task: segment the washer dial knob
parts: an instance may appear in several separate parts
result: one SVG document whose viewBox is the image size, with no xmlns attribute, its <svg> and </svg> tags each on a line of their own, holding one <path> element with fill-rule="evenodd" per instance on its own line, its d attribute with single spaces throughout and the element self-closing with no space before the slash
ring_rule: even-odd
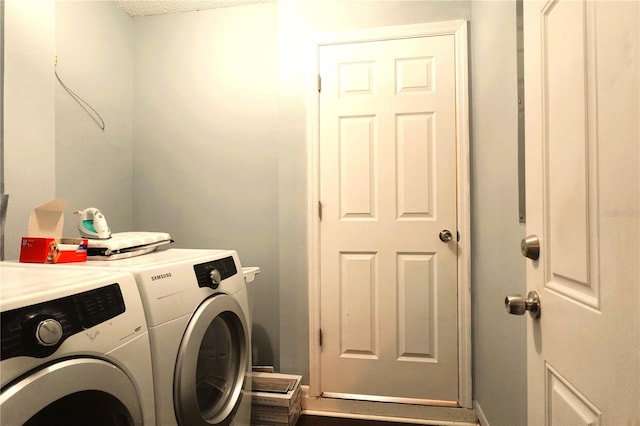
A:
<svg viewBox="0 0 640 426">
<path fill-rule="evenodd" d="M 214 286 L 214 288 L 217 288 L 221 282 L 222 280 L 222 276 L 218 269 L 213 269 L 212 271 L 211 269 L 210 276 L 211 280 Z"/>
<path fill-rule="evenodd" d="M 63 328 L 60 322 L 52 318 L 48 318 L 43 320 L 38 323 L 35 329 L 35 335 L 37 343 L 41 346 L 47 347 L 56 345 L 62 339 L 63 335 Z"/>
</svg>

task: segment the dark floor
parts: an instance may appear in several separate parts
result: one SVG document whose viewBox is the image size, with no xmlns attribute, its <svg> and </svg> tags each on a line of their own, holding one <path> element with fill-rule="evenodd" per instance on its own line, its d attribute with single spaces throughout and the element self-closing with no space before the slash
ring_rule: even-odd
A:
<svg viewBox="0 0 640 426">
<path fill-rule="evenodd" d="M 333 417 L 312 416 L 306 415 L 302 415 L 297 423 L 297 426 L 373 426 L 377 425 L 386 426 L 407 426 L 407 423 L 386 422 L 371 420 L 352 419 Z"/>
</svg>

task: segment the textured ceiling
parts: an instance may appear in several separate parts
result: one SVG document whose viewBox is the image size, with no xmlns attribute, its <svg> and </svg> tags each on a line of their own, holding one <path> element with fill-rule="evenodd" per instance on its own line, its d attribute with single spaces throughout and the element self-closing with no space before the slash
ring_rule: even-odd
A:
<svg viewBox="0 0 640 426">
<path fill-rule="evenodd" d="M 117 5 L 127 13 L 132 16 L 140 16 L 165 14 L 192 11 L 217 8 L 237 6 L 256 3 L 275 1 L 276 0 L 114 0 Z"/>
</svg>

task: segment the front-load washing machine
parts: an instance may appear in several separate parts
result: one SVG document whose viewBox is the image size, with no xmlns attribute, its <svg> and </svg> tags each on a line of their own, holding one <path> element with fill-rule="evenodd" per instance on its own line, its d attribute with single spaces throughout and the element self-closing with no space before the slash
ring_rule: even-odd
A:
<svg viewBox="0 0 640 426">
<path fill-rule="evenodd" d="M 206 250 L 171 249 L 119 260 L 89 261 L 82 267 L 131 272 L 135 276 L 145 309 L 150 338 L 156 402 L 156 418 L 159 425 L 164 426 L 177 424 L 187 426 L 212 425 L 246 425 L 250 424 L 251 406 L 250 394 L 251 380 L 247 372 L 251 371 L 251 316 L 246 284 L 239 257 L 235 250 Z M 257 269 L 248 271 L 251 276 L 257 274 Z"/>
<path fill-rule="evenodd" d="M 9 426 L 18 425 L 155 425 L 155 417 L 149 337 L 142 302 L 133 277 L 130 273 L 110 273 L 95 271 L 48 268 L 37 269 L 15 264 L 8 266 L 0 264 L 1 352 L 0 424 Z"/>
</svg>

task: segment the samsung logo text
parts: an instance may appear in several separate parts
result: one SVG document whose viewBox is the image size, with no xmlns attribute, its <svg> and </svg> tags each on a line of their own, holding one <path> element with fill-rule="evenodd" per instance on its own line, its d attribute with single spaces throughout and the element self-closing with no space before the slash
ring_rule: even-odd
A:
<svg viewBox="0 0 640 426">
<path fill-rule="evenodd" d="M 171 278 L 172 276 L 173 275 L 169 272 L 170 273 L 165 273 L 152 276 L 151 277 L 151 281 L 161 280 L 162 279 Z"/>
</svg>

